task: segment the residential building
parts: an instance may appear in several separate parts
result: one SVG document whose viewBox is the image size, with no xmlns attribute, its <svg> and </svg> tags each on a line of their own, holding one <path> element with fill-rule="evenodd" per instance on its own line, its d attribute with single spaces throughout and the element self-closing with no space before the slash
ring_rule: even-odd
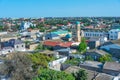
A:
<svg viewBox="0 0 120 80">
<path fill-rule="evenodd" d="M 113 80 L 114 78 L 115 77 L 104 73 L 99 73 L 95 78 L 95 80 Z"/>
<path fill-rule="evenodd" d="M 62 49 L 54 50 L 59 53 L 59 55 L 67 56 L 71 56 L 70 55 L 72 52 L 73 51 L 69 48 L 65 48 L 67 49 Z"/>
<path fill-rule="evenodd" d="M 120 73 L 120 63 L 112 62 L 106 62 L 103 67 L 103 71 L 102 69 L 103 72 L 114 76 L 118 76 Z"/>
<path fill-rule="evenodd" d="M 15 50 L 14 49 L 13 47 L 5 47 L 0 50 L 0 55 L 5 55 L 9 53 L 11 53 Z"/>
<path fill-rule="evenodd" d="M 96 61 L 98 61 L 100 57 L 105 55 L 108 54 L 108 53 L 102 50 L 88 50 L 85 54 L 86 57 L 90 57 Z"/>
<path fill-rule="evenodd" d="M 98 71 L 98 72 L 102 70 L 102 65 L 104 65 L 100 62 L 94 61 L 85 61 L 84 63 L 80 63 L 79 65 L 82 69 L 83 68 L 94 71 Z"/>
<path fill-rule="evenodd" d="M 89 38 L 93 37 L 91 38 L 97 37 L 101 37 L 105 36 L 108 37 L 108 36 L 107 32 L 98 30 L 84 30 L 84 36 L 85 38 Z"/>
<path fill-rule="evenodd" d="M 91 39 L 87 42 L 89 43 L 87 44 L 90 49 L 94 49 L 98 47 L 99 45 L 100 47 L 100 41 L 97 39 Z"/>
<path fill-rule="evenodd" d="M 30 22 L 22 22 L 20 28 L 21 32 L 23 30 L 27 30 L 27 29 L 31 27 L 29 26 L 33 26 L 36 27 L 36 24 L 34 24 Z"/>
<path fill-rule="evenodd" d="M 116 40 L 120 39 L 120 29 L 113 29 L 108 32 L 109 34 L 109 39 L 112 40 Z"/>
<path fill-rule="evenodd" d="M 83 69 L 77 66 L 70 66 L 64 70 L 66 73 L 75 73 L 79 71 L 81 69 Z M 88 74 L 87 73 L 88 79 L 89 80 L 94 80 L 95 78 L 99 73 L 98 72 L 85 69 L 84 69 Z M 108 80 L 108 79 L 107 78 L 107 80 Z"/>
<path fill-rule="evenodd" d="M 66 30 L 60 30 L 62 29 L 52 32 L 53 33 L 59 35 L 60 37 L 64 37 L 68 34 L 72 34 L 72 33 Z"/>
<path fill-rule="evenodd" d="M 0 55 L 10 53 L 16 51 L 25 51 L 26 50 L 25 45 L 25 43 L 23 41 L 14 39 L 10 39 L 9 41 L 1 42 L 0 46 L 1 45 Z"/>
<path fill-rule="evenodd" d="M 55 33 L 49 32 L 51 33 L 46 34 L 45 36 L 45 40 L 53 40 L 60 39 L 59 35 Z"/>
<path fill-rule="evenodd" d="M 109 42 L 108 45 L 103 45 L 99 48 L 102 49 L 108 52 L 114 57 L 119 58 L 120 56 L 120 40 L 116 40 L 116 41 Z"/>
</svg>

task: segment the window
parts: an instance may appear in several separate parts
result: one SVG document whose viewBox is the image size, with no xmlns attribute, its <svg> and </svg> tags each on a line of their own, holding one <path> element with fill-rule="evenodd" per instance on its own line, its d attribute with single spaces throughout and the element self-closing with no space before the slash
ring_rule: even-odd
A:
<svg viewBox="0 0 120 80">
<path fill-rule="evenodd" d="M 9 50 L 8 52 L 10 53 L 12 51 Z"/>
<path fill-rule="evenodd" d="M 16 46 L 16 48 L 19 48 L 19 46 Z"/>
<path fill-rule="evenodd" d="M 112 38 L 113 38 L 113 36 L 109 36 Z"/>
<path fill-rule="evenodd" d="M 50 39 L 49 36 L 48 39 Z"/>
<path fill-rule="evenodd" d="M 24 45 L 21 46 L 24 47 Z"/>
</svg>

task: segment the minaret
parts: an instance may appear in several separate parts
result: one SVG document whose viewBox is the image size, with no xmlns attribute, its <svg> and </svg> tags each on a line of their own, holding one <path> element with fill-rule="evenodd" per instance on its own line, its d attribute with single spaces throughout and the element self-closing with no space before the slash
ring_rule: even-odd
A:
<svg viewBox="0 0 120 80">
<path fill-rule="evenodd" d="M 76 24 L 76 40 L 77 42 L 81 42 L 81 31 L 80 26 L 80 22 L 77 21 Z"/>
<path fill-rule="evenodd" d="M 1 40 L 1 36 L 0 38 L 0 51 L 2 47 Z"/>
</svg>

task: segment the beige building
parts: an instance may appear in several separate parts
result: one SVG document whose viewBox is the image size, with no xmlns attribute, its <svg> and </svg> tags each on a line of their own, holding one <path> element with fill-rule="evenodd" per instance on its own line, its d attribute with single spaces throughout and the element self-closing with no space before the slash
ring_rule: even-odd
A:
<svg viewBox="0 0 120 80">
<path fill-rule="evenodd" d="M 0 36 L 1 38 L 1 42 L 8 41 L 11 39 L 17 39 L 18 38 L 17 35 L 13 34 L 5 34 L 7 35 L 2 35 Z"/>
<path fill-rule="evenodd" d="M 36 49 L 36 47 L 40 44 L 38 43 L 34 43 L 29 45 L 29 49 L 28 50 L 32 51 Z"/>
</svg>

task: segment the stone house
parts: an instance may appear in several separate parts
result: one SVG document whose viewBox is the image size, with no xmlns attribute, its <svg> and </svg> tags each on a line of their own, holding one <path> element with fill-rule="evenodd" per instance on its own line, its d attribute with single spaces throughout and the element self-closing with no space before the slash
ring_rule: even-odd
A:
<svg viewBox="0 0 120 80">
<path fill-rule="evenodd" d="M 102 69 L 103 72 L 111 75 L 116 76 L 120 74 L 120 63 L 112 62 L 106 62 L 103 67 L 103 71 Z"/>
<path fill-rule="evenodd" d="M 14 39 L 10 39 L 9 41 L 2 42 L 0 43 L 1 49 L 0 50 L 1 54 L 0 52 L 1 55 L 4 54 L 10 53 L 16 51 L 25 51 L 26 50 L 25 45 L 25 43 L 23 41 Z"/>
<path fill-rule="evenodd" d="M 97 71 L 99 72 L 103 70 L 102 69 L 103 64 L 101 62 L 93 61 L 85 61 L 84 63 L 80 63 L 79 66 L 82 68 L 84 68 L 88 70 Z"/>
</svg>

